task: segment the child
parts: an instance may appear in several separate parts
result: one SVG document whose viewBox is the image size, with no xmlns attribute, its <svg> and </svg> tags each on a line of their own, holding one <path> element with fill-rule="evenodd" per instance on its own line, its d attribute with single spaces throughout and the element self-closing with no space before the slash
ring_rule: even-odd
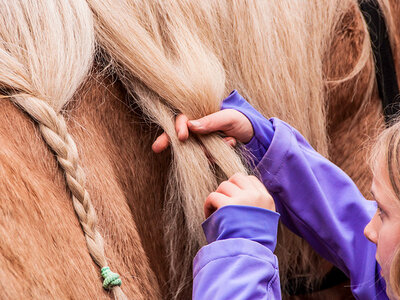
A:
<svg viewBox="0 0 400 300">
<path fill-rule="evenodd" d="M 197 120 L 188 122 L 186 117 L 181 115 L 176 122 L 178 136 L 183 142 L 188 136 L 188 128 L 195 133 L 204 134 L 219 130 L 231 137 L 226 141 L 233 145 L 236 139 L 244 143 L 253 154 L 263 183 L 271 194 L 283 222 L 288 228 L 308 241 L 319 254 L 337 266 L 350 278 L 353 295 L 358 299 L 384 299 L 400 297 L 400 266 L 398 249 L 400 245 L 400 164 L 397 152 L 400 147 L 400 123 L 384 131 L 375 146 L 372 191 L 377 201 L 366 201 L 351 179 L 336 166 L 314 151 L 304 138 L 293 128 L 278 119 L 267 120 L 246 102 L 235 90 L 223 102 L 221 111 Z M 202 224 L 209 244 L 201 249 L 194 260 L 193 299 L 280 299 L 277 258 L 273 255 L 276 240 L 276 227 L 278 216 L 273 210 L 268 193 L 260 188 L 253 178 L 242 175 L 236 175 L 227 182 L 222 183 L 215 193 L 210 194 L 206 201 L 206 218 L 212 210 L 218 210 Z M 163 133 L 153 145 L 153 150 L 158 153 L 168 146 L 168 137 Z M 249 192 L 257 187 L 257 192 L 247 198 L 242 196 Z"/>
</svg>

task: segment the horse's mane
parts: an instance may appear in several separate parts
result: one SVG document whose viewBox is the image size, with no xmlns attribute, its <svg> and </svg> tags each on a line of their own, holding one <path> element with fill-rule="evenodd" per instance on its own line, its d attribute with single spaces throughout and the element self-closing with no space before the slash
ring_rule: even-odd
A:
<svg viewBox="0 0 400 300">
<path fill-rule="evenodd" d="M 346 13 L 356 5 L 355 1 L 282 2 L 254 1 L 198 1 L 173 3 L 160 1 L 149 4 L 138 1 L 134 3 L 121 2 L 103 2 L 91 1 L 90 5 L 96 16 L 96 30 L 100 44 L 111 57 L 127 89 L 139 95 L 136 99 L 148 116 L 170 135 L 174 162 L 171 172 L 165 218 L 168 225 L 165 237 L 171 259 L 171 285 L 185 284 L 184 278 L 188 278 L 192 257 L 203 238 L 199 225 L 202 218 L 202 204 L 207 194 L 216 187 L 217 182 L 235 172 L 244 170 L 236 153 L 226 147 L 218 136 L 200 137 L 200 141 L 214 159 L 220 173 L 216 176 L 199 143 L 194 139 L 182 145 L 175 137 L 173 115 L 178 111 L 195 118 L 214 112 L 219 109 L 220 100 L 235 87 L 254 105 L 267 116 L 276 116 L 292 124 L 299 129 L 319 152 L 327 155 L 327 140 L 324 95 L 328 84 L 336 84 L 357 76 L 371 59 L 369 39 L 365 37 L 359 60 L 353 70 L 343 78 L 325 78 L 323 64 L 331 44 L 336 37 L 339 25 Z M 295 263 L 282 259 L 280 265 L 284 272 Z M 366 93 L 366 99 L 371 96 L 374 75 L 370 74 L 370 87 Z M 142 92 L 136 82 L 143 84 L 153 92 Z M 181 243 L 186 243 L 187 254 L 180 253 Z M 186 224 L 188 233 L 182 234 L 182 221 Z M 296 249 L 284 249 L 291 253 Z M 305 258 L 302 263 L 310 264 Z"/>
<path fill-rule="evenodd" d="M 133 100 L 137 102 L 146 116 L 170 135 L 173 158 L 165 202 L 165 239 L 171 263 L 170 291 L 176 296 L 189 283 L 193 255 L 205 241 L 199 225 L 203 218 L 202 205 L 207 195 L 216 188 L 219 182 L 238 171 L 247 172 L 239 154 L 226 145 L 218 135 L 192 137 L 185 143 L 180 143 L 175 135 L 174 117 L 179 111 L 195 119 L 218 110 L 221 100 L 233 89 L 238 89 L 245 98 L 266 116 L 276 116 L 290 123 L 300 131 L 321 154 L 328 155 L 328 139 L 326 129 L 326 93 L 330 86 L 357 77 L 372 60 L 368 35 L 364 40 L 359 57 L 352 71 L 339 78 L 327 78 L 323 67 L 333 40 L 338 37 L 340 25 L 346 13 L 357 6 L 356 0 L 292 1 L 162 1 L 89 0 L 56 1 L 2 1 L 0 23 L 0 87 L 4 95 L 19 105 L 39 123 L 43 137 L 58 157 L 73 195 L 75 207 L 85 232 L 91 254 L 101 267 L 106 265 L 101 238 L 96 229 L 95 215 L 84 187 L 84 179 L 75 145 L 63 121 L 62 109 L 89 74 L 97 53 L 111 65 Z M 307 258 L 294 262 L 281 258 L 280 264 L 282 272 L 286 272 L 296 264 L 310 264 Z M 371 98 L 374 75 L 370 72 L 365 99 Z M 203 148 L 212 155 L 214 163 L 210 164 Z M 284 250 L 291 253 L 297 245 L 293 245 Z"/>
<path fill-rule="evenodd" d="M 87 76 L 92 66 L 95 53 L 95 38 L 92 14 L 86 2 L 82 1 L 3 1 L 1 5 L 0 34 L 1 41 L 0 58 L 0 82 L 4 98 L 9 98 L 38 122 L 40 132 L 46 142 L 56 155 L 59 164 L 64 171 L 67 185 L 71 192 L 74 208 L 84 232 L 88 249 L 90 254 L 97 265 L 101 268 L 108 266 L 104 250 L 104 241 L 97 228 L 97 217 L 88 192 L 85 187 L 85 175 L 80 163 L 76 145 L 67 128 L 62 109 L 72 97 Z M 123 299 L 124 295 L 118 286 L 112 289 L 117 299 Z"/>
</svg>

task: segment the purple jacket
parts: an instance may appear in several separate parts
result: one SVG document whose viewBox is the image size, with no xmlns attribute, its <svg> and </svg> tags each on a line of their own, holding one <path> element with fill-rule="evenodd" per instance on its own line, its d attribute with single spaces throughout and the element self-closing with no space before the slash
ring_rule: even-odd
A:
<svg viewBox="0 0 400 300">
<path fill-rule="evenodd" d="M 254 156 L 255 165 L 261 175 L 261 179 L 273 197 L 279 214 L 260 208 L 244 206 L 229 206 L 221 208 L 203 223 L 203 228 L 209 244 L 200 250 L 194 260 L 193 299 L 281 299 L 278 272 L 278 262 L 273 252 L 275 247 L 277 222 L 280 214 L 282 222 L 291 230 L 306 240 L 322 256 L 338 267 L 350 278 L 353 295 L 358 299 L 388 299 L 385 290 L 385 283 L 379 272 L 380 268 L 375 258 L 376 246 L 363 235 L 364 228 L 377 209 L 374 202 L 365 200 L 351 179 L 339 168 L 316 152 L 295 129 L 277 118 L 267 120 L 244 100 L 237 92 L 233 91 L 223 102 L 222 109 L 233 108 L 245 114 L 253 125 L 255 135 L 246 146 Z"/>
</svg>

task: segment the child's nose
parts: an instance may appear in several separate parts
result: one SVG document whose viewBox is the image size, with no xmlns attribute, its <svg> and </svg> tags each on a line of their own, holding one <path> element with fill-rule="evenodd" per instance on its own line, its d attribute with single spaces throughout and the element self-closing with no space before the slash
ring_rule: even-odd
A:
<svg viewBox="0 0 400 300">
<path fill-rule="evenodd" d="M 376 221 L 378 217 L 377 213 L 376 213 L 369 223 L 368 223 L 364 229 L 364 234 L 367 238 L 367 239 L 375 244 L 377 244 L 378 237 L 376 225 L 377 222 Z"/>
</svg>

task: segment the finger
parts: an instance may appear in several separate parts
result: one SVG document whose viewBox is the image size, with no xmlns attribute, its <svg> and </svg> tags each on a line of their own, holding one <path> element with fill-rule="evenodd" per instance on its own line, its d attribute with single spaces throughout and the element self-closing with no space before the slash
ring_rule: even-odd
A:
<svg viewBox="0 0 400 300">
<path fill-rule="evenodd" d="M 188 120 L 187 116 L 183 114 L 179 114 L 176 118 L 175 124 L 175 128 L 177 133 L 178 139 L 182 142 L 186 140 L 189 136 L 188 123 L 187 125 Z"/>
<path fill-rule="evenodd" d="M 232 200 L 231 198 L 227 196 L 217 192 L 213 192 L 209 194 L 209 195 L 206 199 L 204 206 L 204 213 L 206 218 L 208 218 L 211 214 L 217 210 L 222 207 L 230 204 Z"/>
<path fill-rule="evenodd" d="M 204 117 L 196 120 L 192 120 L 188 121 L 188 126 L 190 130 L 196 133 L 202 134 L 206 134 L 217 131 L 225 131 L 230 129 L 235 119 L 234 118 L 236 110 L 230 109 L 226 109 L 211 114 Z"/>
<path fill-rule="evenodd" d="M 229 146 L 234 147 L 236 146 L 237 142 L 235 138 L 231 137 L 225 137 L 224 140 Z"/>
<path fill-rule="evenodd" d="M 231 182 L 227 181 L 223 181 L 218 187 L 216 191 L 217 192 L 225 195 L 231 197 L 235 195 L 241 191 L 241 189 L 236 185 Z"/>
<path fill-rule="evenodd" d="M 169 139 L 168 135 L 164 132 L 158 137 L 152 145 L 152 150 L 156 153 L 160 153 L 166 149 L 167 148 L 168 148 L 170 142 Z"/>
<path fill-rule="evenodd" d="M 246 174 L 242 173 L 235 173 L 234 175 L 229 178 L 229 182 L 230 182 L 236 185 L 241 189 L 249 189 L 254 188 L 253 184 L 250 180 Z"/>
</svg>

